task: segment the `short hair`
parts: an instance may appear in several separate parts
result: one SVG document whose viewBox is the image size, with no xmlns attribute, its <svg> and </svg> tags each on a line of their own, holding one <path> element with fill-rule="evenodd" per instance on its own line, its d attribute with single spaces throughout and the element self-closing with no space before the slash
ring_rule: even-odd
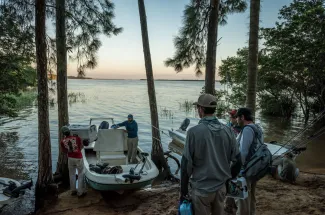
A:
<svg viewBox="0 0 325 215">
<path fill-rule="evenodd" d="M 71 132 L 70 131 L 66 131 L 62 133 L 64 134 L 62 135 L 66 136 L 70 136 Z"/>
<path fill-rule="evenodd" d="M 248 108 L 239 108 L 236 114 L 236 117 L 239 117 L 244 116 L 245 120 L 249 121 L 253 121 L 253 118 L 251 110 Z"/>
<path fill-rule="evenodd" d="M 203 109 L 204 114 L 214 114 L 216 110 L 216 107 L 207 107 L 197 106 L 200 107 Z"/>
</svg>

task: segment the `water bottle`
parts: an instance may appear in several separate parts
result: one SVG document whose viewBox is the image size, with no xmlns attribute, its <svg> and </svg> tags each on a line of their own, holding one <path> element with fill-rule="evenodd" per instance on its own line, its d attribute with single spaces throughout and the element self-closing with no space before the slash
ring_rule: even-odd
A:
<svg viewBox="0 0 325 215">
<path fill-rule="evenodd" d="M 193 215 L 192 210 L 192 204 L 186 200 L 184 200 L 181 204 L 179 208 L 179 215 Z"/>
</svg>

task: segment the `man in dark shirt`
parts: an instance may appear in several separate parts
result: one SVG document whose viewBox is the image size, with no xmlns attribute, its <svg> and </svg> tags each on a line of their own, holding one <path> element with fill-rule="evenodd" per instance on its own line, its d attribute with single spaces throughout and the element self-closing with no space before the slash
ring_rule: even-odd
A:
<svg viewBox="0 0 325 215">
<path fill-rule="evenodd" d="M 118 128 L 124 126 L 126 129 L 127 134 L 128 132 L 128 141 L 127 139 L 128 147 L 128 162 L 131 163 L 135 163 L 137 162 L 136 159 L 138 143 L 138 127 L 137 122 L 133 119 L 133 115 L 129 114 L 128 116 L 128 120 L 113 126 L 111 127 Z"/>
</svg>

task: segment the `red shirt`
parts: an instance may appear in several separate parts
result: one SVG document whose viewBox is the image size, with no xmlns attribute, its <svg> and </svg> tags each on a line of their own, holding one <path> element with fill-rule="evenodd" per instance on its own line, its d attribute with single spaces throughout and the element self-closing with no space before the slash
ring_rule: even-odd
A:
<svg viewBox="0 0 325 215">
<path fill-rule="evenodd" d="M 61 148 L 63 152 L 68 153 L 68 157 L 75 158 L 82 158 L 82 156 L 81 149 L 82 145 L 80 137 L 76 136 L 69 136 L 65 138 L 61 141 Z"/>
</svg>

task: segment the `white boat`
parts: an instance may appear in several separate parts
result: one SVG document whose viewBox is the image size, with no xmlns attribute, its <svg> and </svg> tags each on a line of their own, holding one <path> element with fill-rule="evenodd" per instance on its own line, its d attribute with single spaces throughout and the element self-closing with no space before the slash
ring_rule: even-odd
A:
<svg viewBox="0 0 325 215">
<path fill-rule="evenodd" d="M 149 154 L 144 152 L 139 146 L 137 149 L 137 164 L 128 163 L 127 154 L 128 149 L 127 146 L 127 134 L 121 129 L 110 129 L 108 124 L 105 128 L 99 126 L 98 130 L 92 123 L 94 119 L 90 119 L 90 125 L 70 125 L 72 134 L 78 135 L 84 140 L 90 140 L 89 145 L 82 150 L 85 170 L 85 179 L 89 186 L 96 190 L 105 191 L 121 191 L 133 189 L 138 189 L 150 185 L 153 180 L 158 176 L 159 172 L 152 160 Z M 94 171 L 97 168 L 99 164 L 105 164 L 106 168 L 118 167 L 122 171 L 115 174 L 105 174 Z M 110 120 L 114 124 L 114 118 L 105 118 Z M 102 120 L 102 118 L 98 118 L 95 120 Z"/>
<path fill-rule="evenodd" d="M 186 138 L 186 134 L 187 130 L 186 130 L 189 124 L 189 119 L 186 123 L 184 119 L 184 121 L 179 129 L 175 130 L 172 129 L 168 130 L 169 134 L 173 141 L 170 145 L 170 149 L 176 153 L 181 154 L 182 154 L 183 149 L 185 144 Z M 273 156 L 273 160 L 274 160 L 288 151 L 289 149 L 278 144 L 271 142 L 273 143 L 265 143 Z M 220 122 L 224 124 L 226 124 L 225 120 L 219 119 Z"/>
<path fill-rule="evenodd" d="M 24 194 L 24 190 L 28 188 L 29 190 L 33 184 L 33 182 L 31 181 L 24 184 L 23 185 L 19 182 L 13 179 L 8 178 L 0 177 L 0 212 L 3 207 L 12 203 L 17 200 L 20 196 Z"/>
</svg>

